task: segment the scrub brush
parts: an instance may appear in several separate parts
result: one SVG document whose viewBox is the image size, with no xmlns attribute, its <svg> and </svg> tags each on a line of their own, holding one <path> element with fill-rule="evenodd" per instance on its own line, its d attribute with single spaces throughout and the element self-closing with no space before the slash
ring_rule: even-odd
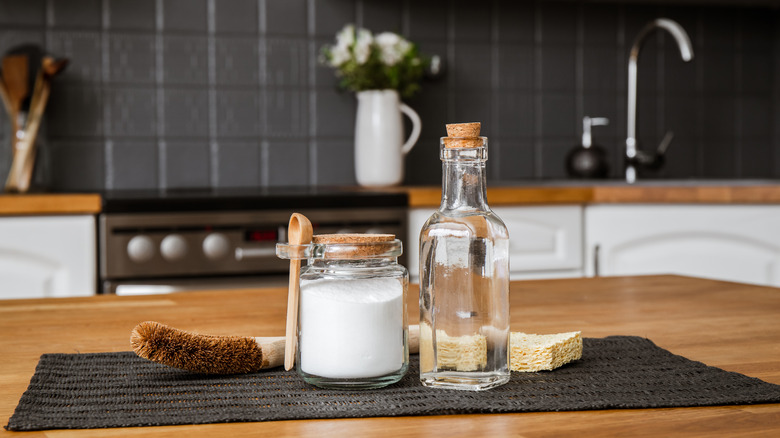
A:
<svg viewBox="0 0 780 438">
<path fill-rule="evenodd" d="M 130 341 L 134 352 L 140 357 L 165 365 L 197 373 L 214 374 L 227 374 L 248 373 L 284 365 L 285 337 L 250 337 L 205 335 L 174 328 L 152 321 L 139 323 L 132 331 Z M 419 343 L 419 326 L 411 325 L 408 334 L 410 353 L 417 353 Z"/>
<path fill-rule="evenodd" d="M 132 331 L 130 340 L 132 348 L 138 356 L 162 364 L 197 373 L 220 374 L 248 373 L 283 365 L 284 357 L 285 337 L 250 337 L 205 335 L 173 328 L 153 321 L 139 323 Z"/>
</svg>

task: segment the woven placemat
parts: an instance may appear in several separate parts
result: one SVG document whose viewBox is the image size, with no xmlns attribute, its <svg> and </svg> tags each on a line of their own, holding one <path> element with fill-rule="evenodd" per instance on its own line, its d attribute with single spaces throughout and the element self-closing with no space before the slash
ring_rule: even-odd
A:
<svg viewBox="0 0 780 438">
<path fill-rule="evenodd" d="M 510 383 L 488 391 L 477 392 L 434 389 L 420 386 L 417 355 L 412 356 L 409 372 L 399 383 L 377 390 L 351 392 L 319 389 L 305 383 L 293 372 L 278 370 L 243 375 L 211 376 L 192 374 L 147 361 L 130 352 L 86 354 L 47 354 L 42 356 L 30 384 L 6 427 L 10 430 L 27 430 L 145 426 L 300 419 L 516 412 L 702 406 L 780 402 L 780 386 L 692 361 L 659 348 L 649 340 L 637 337 L 615 336 L 599 339 L 585 338 L 582 359 L 551 372 L 513 373 Z"/>
</svg>

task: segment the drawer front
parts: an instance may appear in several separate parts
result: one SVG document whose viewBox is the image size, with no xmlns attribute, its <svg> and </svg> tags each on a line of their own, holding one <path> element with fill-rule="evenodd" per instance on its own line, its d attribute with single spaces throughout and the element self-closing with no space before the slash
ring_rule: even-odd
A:
<svg viewBox="0 0 780 438">
<path fill-rule="evenodd" d="M 94 295 L 96 291 L 96 239 L 95 218 L 90 215 L 75 215 L 73 216 L 38 216 L 6 217 L 0 218 L 0 299 L 85 296 Z"/>
<path fill-rule="evenodd" d="M 585 271 L 588 276 L 675 274 L 754 284 L 780 286 L 780 233 L 777 228 L 780 221 L 780 206 L 774 205 L 598 205 L 587 207 L 585 215 L 586 231 Z"/>
<path fill-rule="evenodd" d="M 583 238 L 582 229 L 582 207 L 577 205 L 558 206 L 501 207 L 492 209 L 505 223 L 509 231 L 510 268 L 513 278 L 537 278 L 581 275 L 583 258 L 582 253 Z M 414 280 L 419 277 L 419 234 L 425 222 L 436 209 L 410 209 L 409 220 L 409 236 L 405 244 L 405 250 L 409 257 L 408 271 Z"/>
<path fill-rule="evenodd" d="M 523 273 L 543 271 L 580 270 L 583 262 L 582 251 L 582 208 L 578 206 L 561 206 L 503 207 L 493 209 L 505 223 L 509 231 L 510 241 L 510 268 L 512 273 Z"/>
</svg>

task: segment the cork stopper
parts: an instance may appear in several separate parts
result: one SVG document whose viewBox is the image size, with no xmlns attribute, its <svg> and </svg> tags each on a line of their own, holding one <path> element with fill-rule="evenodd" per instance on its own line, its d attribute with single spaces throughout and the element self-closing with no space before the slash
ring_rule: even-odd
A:
<svg viewBox="0 0 780 438">
<path fill-rule="evenodd" d="M 391 234 L 371 234 L 349 233 L 343 233 L 341 234 L 326 234 L 314 235 L 312 239 L 313 243 L 320 244 L 345 244 L 390 242 L 395 239 L 395 235 Z"/>
<path fill-rule="evenodd" d="M 483 142 L 479 135 L 481 127 L 481 122 L 469 122 L 467 123 L 447 124 L 446 127 L 448 137 L 443 139 L 446 148 L 473 148 L 483 146 Z"/>
<path fill-rule="evenodd" d="M 452 137 L 473 138 L 479 137 L 481 126 L 481 122 L 470 122 L 468 123 L 446 124 L 446 128 L 448 137 Z"/>
<path fill-rule="evenodd" d="M 391 234 L 374 234 L 344 233 L 342 234 L 323 234 L 313 236 L 312 241 L 315 244 L 333 245 L 330 250 L 326 250 L 325 258 L 368 258 L 385 255 L 392 250 L 398 243 L 395 239 L 395 235 Z"/>
</svg>

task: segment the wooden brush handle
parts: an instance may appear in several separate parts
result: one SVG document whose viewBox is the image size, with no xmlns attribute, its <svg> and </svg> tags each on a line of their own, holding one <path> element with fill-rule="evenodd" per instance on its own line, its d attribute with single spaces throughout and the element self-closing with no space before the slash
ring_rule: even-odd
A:
<svg viewBox="0 0 780 438">
<path fill-rule="evenodd" d="M 285 349 L 286 337 L 258 337 L 254 339 L 262 351 L 263 355 L 263 362 L 261 368 L 262 369 L 272 368 L 284 365 L 285 353 Z"/>
<path fill-rule="evenodd" d="M 263 369 L 275 368 L 284 365 L 286 337 L 258 337 L 218 336 L 196 333 L 170 327 L 154 321 L 147 321 L 138 324 L 131 333 L 130 342 L 133 349 L 140 357 L 169 366 L 194 372 L 212 374 L 227 374 L 253 372 Z M 417 352 L 419 343 L 419 326 L 413 324 L 409 329 L 409 348 L 411 354 Z"/>
</svg>

